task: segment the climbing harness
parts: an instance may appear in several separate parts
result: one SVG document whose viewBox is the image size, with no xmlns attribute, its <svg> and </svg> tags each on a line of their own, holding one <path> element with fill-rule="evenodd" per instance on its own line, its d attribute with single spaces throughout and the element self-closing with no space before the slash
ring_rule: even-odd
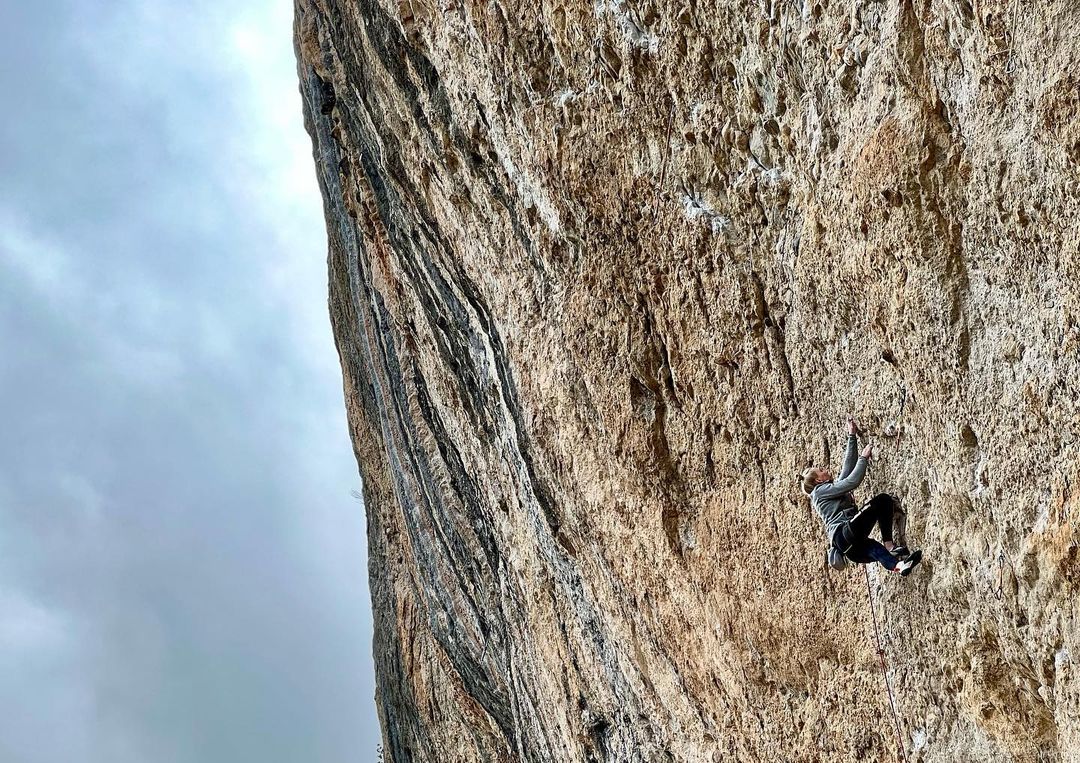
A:
<svg viewBox="0 0 1080 763">
<path fill-rule="evenodd" d="M 903 741 L 900 721 L 888 676 L 884 650 L 881 641 L 871 589 L 868 566 L 864 566 L 870 611 L 871 611 L 878 656 L 880 660 L 890 706 L 895 724 L 897 736 L 897 749 L 898 759 L 902 762 L 907 760 L 906 751 Z"/>
</svg>

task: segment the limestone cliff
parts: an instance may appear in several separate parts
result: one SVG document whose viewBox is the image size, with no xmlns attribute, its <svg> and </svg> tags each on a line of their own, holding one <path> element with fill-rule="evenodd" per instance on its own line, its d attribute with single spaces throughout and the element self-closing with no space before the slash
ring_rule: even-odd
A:
<svg viewBox="0 0 1080 763">
<path fill-rule="evenodd" d="M 795 487 L 804 465 L 839 461 L 844 415 L 854 413 L 875 435 L 899 419 L 900 437 L 882 437 L 862 495 L 888 490 L 904 499 L 908 541 L 926 548 L 927 561 L 907 580 L 870 571 L 909 761 L 1080 761 L 1080 629 L 1077 624 L 1080 421 L 1080 6 L 1072 0 L 775 0 L 697 4 L 680 0 L 296 0 L 297 66 L 325 202 L 330 244 L 330 305 L 368 516 L 378 698 L 389 760 L 406 761 L 833 761 L 895 759 L 897 743 L 874 642 L 863 570 L 827 571 L 822 526 Z"/>
</svg>

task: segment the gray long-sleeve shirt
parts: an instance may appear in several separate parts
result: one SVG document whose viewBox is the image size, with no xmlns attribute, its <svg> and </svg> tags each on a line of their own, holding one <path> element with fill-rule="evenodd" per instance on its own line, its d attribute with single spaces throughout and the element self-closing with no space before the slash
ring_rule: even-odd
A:
<svg viewBox="0 0 1080 763">
<path fill-rule="evenodd" d="M 848 436 L 844 463 L 838 479 L 832 482 L 821 483 L 812 490 L 810 496 L 812 505 L 826 525 L 826 533 L 831 543 L 835 531 L 854 513 L 856 506 L 852 491 L 859 486 L 865 475 L 868 463 L 866 458 L 857 457 L 858 445 L 857 436 L 853 434 Z"/>
</svg>

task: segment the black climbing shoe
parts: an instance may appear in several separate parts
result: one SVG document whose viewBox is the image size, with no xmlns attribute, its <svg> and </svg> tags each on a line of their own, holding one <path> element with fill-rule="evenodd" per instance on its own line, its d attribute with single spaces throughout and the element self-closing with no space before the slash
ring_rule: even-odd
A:
<svg viewBox="0 0 1080 763">
<path fill-rule="evenodd" d="M 906 559 L 911 553 L 907 547 L 903 545 L 896 545 L 889 551 L 893 556 L 899 559 Z"/>
<path fill-rule="evenodd" d="M 916 550 L 910 554 L 907 558 L 899 562 L 896 567 L 902 576 L 906 576 L 909 575 L 913 568 L 921 561 L 922 555 L 922 550 Z"/>
</svg>

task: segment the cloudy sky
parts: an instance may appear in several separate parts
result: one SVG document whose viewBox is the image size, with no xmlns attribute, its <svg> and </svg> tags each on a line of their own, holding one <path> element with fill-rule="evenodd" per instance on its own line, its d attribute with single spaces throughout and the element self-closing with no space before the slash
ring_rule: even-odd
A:
<svg viewBox="0 0 1080 763">
<path fill-rule="evenodd" d="M 326 309 L 325 233 L 308 138 L 304 133 L 291 46 L 291 0 L 43 0 L 0 4 L 0 75 L 6 104 L 0 128 L 0 677 L 0 759 L 6 763 L 330 763 L 374 760 L 378 734 L 374 709 L 363 509 L 350 492 L 360 487 L 344 418 L 340 376 Z"/>
</svg>

